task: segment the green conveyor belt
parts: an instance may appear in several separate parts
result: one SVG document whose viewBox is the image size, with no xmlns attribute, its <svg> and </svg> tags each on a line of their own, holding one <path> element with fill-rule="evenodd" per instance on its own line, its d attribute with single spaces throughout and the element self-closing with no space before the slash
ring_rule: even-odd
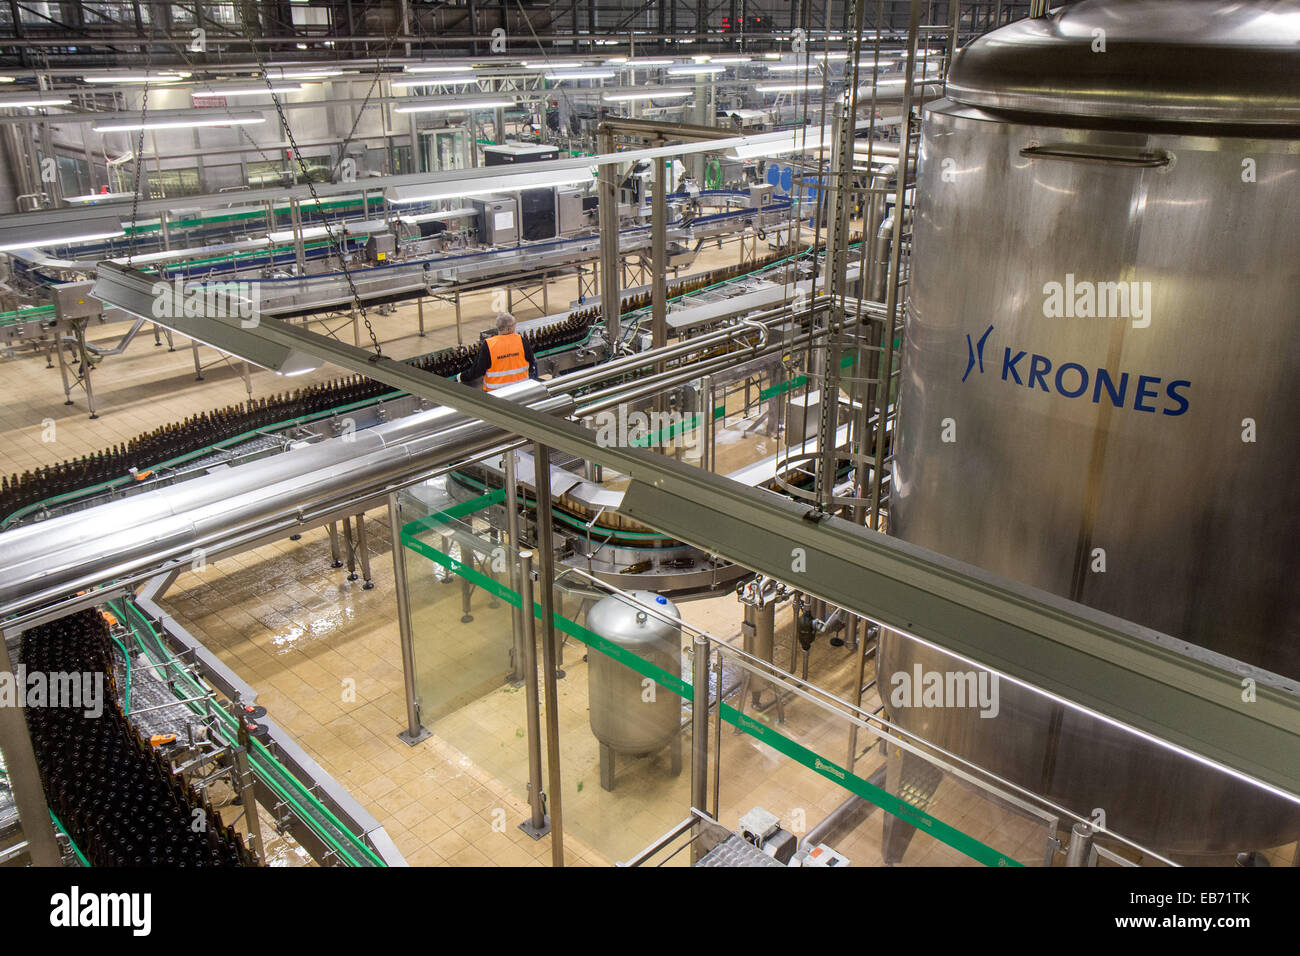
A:
<svg viewBox="0 0 1300 956">
<path fill-rule="evenodd" d="M 252 739 L 249 754 L 250 763 L 255 775 L 348 866 L 365 867 L 383 867 L 387 865 L 375 851 L 345 825 L 288 770 L 260 740 Z M 121 601 L 122 610 L 112 601 L 107 605 L 131 631 L 141 652 L 156 666 L 166 666 L 175 680 L 179 695 L 185 698 L 204 697 L 209 691 L 177 665 L 150 621 L 128 597 Z M 185 705 L 198 716 L 216 716 L 219 732 L 227 740 L 235 740 L 238 732 L 235 718 L 220 708 L 205 706 L 205 701 L 193 701 Z"/>
</svg>

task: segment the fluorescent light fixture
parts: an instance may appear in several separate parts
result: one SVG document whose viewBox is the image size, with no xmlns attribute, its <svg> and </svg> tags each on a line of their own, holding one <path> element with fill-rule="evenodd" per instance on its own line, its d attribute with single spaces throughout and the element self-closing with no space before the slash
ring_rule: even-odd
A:
<svg viewBox="0 0 1300 956">
<path fill-rule="evenodd" d="M 307 80 L 333 77 L 343 75 L 344 71 L 340 69 L 297 69 L 269 68 L 266 75 L 273 80 L 303 79 Z"/>
<path fill-rule="evenodd" d="M 770 157 L 820 148 L 831 136 L 831 129 L 828 125 L 822 127 L 800 128 L 746 137 L 743 143 L 732 148 L 731 154 L 734 158 L 743 160 L 764 157 Z"/>
<path fill-rule="evenodd" d="M 814 54 L 813 59 L 820 60 L 834 61 L 847 60 L 850 54 L 843 52 L 832 52 L 830 53 L 824 53 Z"/>
<path fill-rule="evenodd" d="M 102 213 L 88 216 L 79 210 L 80 218 L 74 220 L 42 222 L 20 226 L 0 227 L 0 252 L 103 240 L 124 235 L 118 214 Z"/>
<path fill-rule="evenodd" d="M 395 108 L 394 113 L 413 113 L 486 110 L 507 108 L 515 105 L 514 99 L 491 99 L 465 100 L 462 99 L 452 100 L 441 99 L 426 101 L 417 100 L 410 104 Z"/>
<path fill-rule="evenodd" d="M 437 66 L 415 66 L 409 65 L 404 68 L 406 73 L 463 73 L 465 70 L 477 68 L 478 64 L 467 64 L 456 66 L 447 65 Z"/>
<path fill-rule="evenodd" d="M 553 70 L 575 68 L 586 66 L 586 61 L 582 59 L 558 59 L 550 61 L 523 61 L 522 65 L 527 69 L 532 70 Z"/>
<path fill-rule="evenodd" d="M 119 228 L 115 231 L 99 233 L 81 233 L 63 238 L 32 241 L 28 240 L 0 244 L 0 252 L 6 252 L 24 249 L 66 245 L 111 239 L 124 235 L 123 230 Z"/>
<path fill-rule="evenodd" d="M 478 78 L 472 75 L 461 75 L 457 76 L 442 76 L 413 80 L 403 80 L 390 82 L 392 90 L 398 90 L 437 85 L 452 85 L 473 84 L 478 82 Z"/>
<path fill-rule="evenodd" d="M 0 76 L 0 83 L 10 83 L 15 82 L 16 78 L 12 76 L 3 75 L 5 76 Z"/>
<path fill-rule="evenodd" d="M 175 285 L 135 269 L 108 262 L 97 264 L 97 279 L 91 291 L 92 296 L 131 315 L 162 325 L 210 347 L 283 375 L 300 374 L 321 366 L 321 360 L 290 347 L 270 342 L 240 325 L 245 320 L 237 316 L 185 316 L 187 302 L 177 300 Z M 185 288 L 203 285 L 186 283 Z"/>
<path fill-rule="evenodd" d="M 71 104 L 71 99 L 55 96 L 41 99 L 39 94 L 21 94 L 16 98 L 0 97 L 0 108 L 22 108 L 27 107 L 34 108 L 50 106 L 62 106 Z"/>
<path fill-rule="evenodd" d="M 664 67 L 673 65 L 677 62 L 670 58 L 633 58 L 627 61 L 625 68 L 632 69 Z"/>
<path fill-rule="evenodd" d="M 801 92 L 814 91 L 820 91 L 823 87 L 818 83 L 791 83 L 787 84 L 768 84 L 755 86 L 755 91 L 763 93 Z"/>
<path fill-rule="evenodd" d="M 65 203 L 88 204 L 100 202 L 110 202 L 127 200 L 133 197 L 135 193 L 127 192 L 112 192 L 110 193 L 94 193 L 75 196 L 66 196 L 62 198 Z"/>
<path fill-rule="evenodd" d="M 709 59 L 709 63 L 720 64 L 742 64 L 751 62 L 752 57 L 746 56 L 714 56 Z"/>
<path fill-rule="evenodd" d="M 661 98 L 677 98 L 693 96 L 694 89 L 668 88 L 644 88 L 640 91 L 632 93 L 608 93 L 601 98 L 606 102 L 628 102 Z"/>
<path fill-rule="evenodd" d="M 768 60 L 781 60 L 781 53 L 771 52 L 764 54 L 763 59 Z"/>
<path fill-rule="evenodd" d="M 329 236 L 331 232 L 324 226 L 305 227 L 300 230 L 302 239 L 306 241 Z M 293 242 L 296 238 L 294 230 L 267 232 L 267 238 L 273 243 Z"/>
<path fill-rule="evenodd" d="M 772 64 L 767 66 L 769 72 L 777 73 L 798 72 L 807 71 L 811 73 L 816 73 L 820 68 L 820 64 L 816 63 L 809 64 L 797 63 L 788 63 Z"/>
<path fill-rule="evenodd" d="M 622 56 L 605 59 L 604 65 L 609 66 L 621 66 L 629 63 L 629 58 Z"/>
<path fill-rule="evenodd" d="M 715 75 L 724 72 L 727 68 L 723 65 L 701 64 L 695 65 L 685 65 L 673 67 L 667 70 L 669 75 L 677 76 L 682 75 Z"/>
<path fill-rule="evenodd" d="M 143 122 L 137 119 L 111 122 L 91 127 L 96 132 L 127 132 L 131 131 L 251 125 L 265 122 L 265 117 L 259 114 L 228 114 L 224 116 L 199 118 L 192 115 L 192 111 L 184 111 L 191 115 L 173 114 L 152 119 L 146 117 Z M 211 113 L 211 110 L 202 110 L 197 112 Z"/>
<path fill-rule="evenodd" d="M 580 69 L 549 73 L 545 75 L 545 79 L 554 82 L 560 82 L 568 80 L 600 80 L 611 79 L 616 76 L 616 71 L 601 69 Z"/>
<path fill-rule="evenodd" d="M 399 204 L 422 202 L 548 187 L 589 183 L 593 180 L 592 167 L 582 167 L 574 169 L 530 172 L 510 175 L 463 179 L 434 184 L 390 187 L 384 190 L 385 197 L 390 203 Z"/>
<path fill-rule="evenodd" d="M 98 84 L 116 84 L 175 83 L 187 78 L 192 74 L 188 72 L 169 71 L 156 74 L 105 74 L 83 75 L 82 80 L 87 83 Z"/>
<path fill-rule="evenodd" d="M 191 91 L 192 100 L 218 96 L 222 97 L 282 94 L 304 91 L 307 84 L 297 83 L 277 86 L 257 85 L 226 87 L 219 87 L 208 90 L 195 90 Z"/>
</svg>

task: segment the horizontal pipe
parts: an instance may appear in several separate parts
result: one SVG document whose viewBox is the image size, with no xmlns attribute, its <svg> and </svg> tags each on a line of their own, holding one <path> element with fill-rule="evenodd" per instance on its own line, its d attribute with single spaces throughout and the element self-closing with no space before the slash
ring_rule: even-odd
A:
<svg viewBox="0 0 1300 956">
<path fill-rule="evenodd" d="M 442 407 L 356 434 L 335 438 L 268 459 L 0 534 L 0 603 L 9 614 L 96 581 L 144 570 L 159 562 L 218 544 L 232 529 L 255 526 L 285 512 L 303 513 L 343 497 L 359 496 L 409 474 L 428 470 L 502 442 L 503 431 Z M 529 382 L 512 387 L 513 397 L 540 411 L 568 414 L 574 405 L 567 396 L 550 397 L 541 383 Z"/>
</svg>

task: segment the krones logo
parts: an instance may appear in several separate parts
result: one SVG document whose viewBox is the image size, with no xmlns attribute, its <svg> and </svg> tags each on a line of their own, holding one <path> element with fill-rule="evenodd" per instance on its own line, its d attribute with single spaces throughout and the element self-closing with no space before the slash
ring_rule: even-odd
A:
<svg viewBox="0 0 1300 956">
<path fill-rule="evenodd" d="M 1000 364 L 1000 381 L 1012 385 L 1059 395 L 1065 398 L 1087 400 L 1094 404 L 1109 403 L 1112 407 L 1176 417 L 1188 412 L 1191 382 L 1187 380 L 1166 380 L 1160 376 L 1124 370 L 1114 371 L 1004 346 Z M 965 382 L 977 368 L 979 376 L 986 373 L 986 346 L 995 326 L 990 325 L 977 341 L 967 334 L 968 360 L 961 382 Z M 996 359 L 991 356 L 989 370 L 999 367 Z"/>
</svg>

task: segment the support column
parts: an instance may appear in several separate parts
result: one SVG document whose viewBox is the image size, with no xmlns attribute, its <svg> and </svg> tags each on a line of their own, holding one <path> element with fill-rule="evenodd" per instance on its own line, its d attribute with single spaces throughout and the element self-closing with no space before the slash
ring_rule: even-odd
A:
<svg viewBox="0 0 1300 956">
<path fill-rule="evenodd" d="M 416 666 L 413 644 L 413 632 L 410 614 L 408 585 L 404 547 L 401 541 L 400 507 L 396 493 L 390 493 L 388 500 L 388 511 L 394 569 L 394 587 L 396 599 L 408 726 L 406 730 L 399 733 L 399 739 L 412 747 L 431 735 L 421 724 L 416 679 Z"/>
<path fill-rule="evenodd" d="M 656 349 L 667 345 L 666 306 L 666 277 L 667 263 L 666 240 L 667 208 L 666 196 L 667 192 L 666 158 L 659 157 L 653 160 L 655 169 L 652 217 L 652 249 L 653 261 L 651 281 L 652 293 L 652 344 Z M 661 412 L 665 410 L 665 396 L 661 391 L 656 398 L 656 409 Z M 662 372 L 664 367 L 662 360 L 655 365 L 655 372 Z"/>
<path fill-rule="evenodd" d="M 1071 833 L 1071 839 L 1067 849 L 1066 867 L 1087 867 L 1096 865 L 1093 844 L 1096 830 L 1087 822 L 1078 822 L 1073 825 Z"/>
<path fill-rule="evenodd" d="M 619 266 L 618 163 L 602 163 L 598 168 L 600 252 L 600 281 L 601 311 L 612 353 L 620 335 L 620 316 L 621 294 L 619 282 Z M 612 154 L 614 150 L 614 138 L 612 133 L 602 129 L 598 134 L 598 151 L 603 154 Z"/>
<path fill-rule="evenodd" d="M 50 817 L 22 704 L 23 696 L 19 693 L 16 706 L 0 706 L 0 749 L 4 754 L 15 802 L 33 863 L 38 866 L 60 866 L 62 861 Z M 13 670 L 3 631 L 0 631 L 0 670 L 11 675 Z"/>
<path fill-rule="evenodd" d="M 504 487 L 505 496 L 507 549 L 509 554 L 520 554 L 522 546 L 519 530 L 518 495 L 516 476 L 516 456 L 514 450 L 508 450 L 503 457 Z M 510 671 L 506 679 L 514 684 L 526 680 L 528 672 L 526 665 L 528 650 L 525 646 L 525 617 L 531 618 L 530 603 L 521 600 L 521 607 L 512 614 L 513 648 Z M 510 588 L 517 593 L 523 594 L 518 565 L 512 560 L 508 568 Z M 534 694 L 536 677 L 534 660 L 533 668 Z M 528 633 L 533 632 L 530 619 L 527 624 Z M 531 580 L 527 586 L 531 594 Z M 535 646 L 532 651 L 535 658 Z"/>
<path fill-rule="evenodd" d="M 561 868 L 564 864 L 557 674 L 558 662 L 558 644 L 554 620 L 554 566 L 553 523 L 551 507 L 549 449 L 545 444 L 539 442 L 534 444 L 534 462 L 538 545 L 543 629 L 543 681 L 548 759 L 548 778 L 553 866 Z"/>
<path fill-rule="evenodd" d="M 538 688 L 532 571 L 535 552 L 517 549 L 522 639 L 522 661 L 519 666 L 525 686 L 526 728 L 529 768 L 528 790 L 531 819 L 520 825 L 520 829 L 536 840 L 552 830 L 545 812 L 545 796 L 542 786 L 541 730 L 540 726 Z"/>
<path fill-rule="evenodd" d="M 691 806 L 704 811 L 707 806 L 707 791 L 709 684 L 709 664 L 710 648 L 708 638 L 703 635 L 696 635 L 694 639 L 692 671 L 691 675 L 693 692 L 692 717 L 691 788 Z M 691 853 L 693 863 L 700 859 L 699 840 L 694 840 Z"/>
<path fill-rule="evenodd" d="M 359 513 L 355 516 L 357 532 L 357 545 L 359 562 L 362 570 L 363 582 L 363 590 L 373 589 L 374 585 L 371 573 L 366 534 L 364 513 Z"/>
</svg>

